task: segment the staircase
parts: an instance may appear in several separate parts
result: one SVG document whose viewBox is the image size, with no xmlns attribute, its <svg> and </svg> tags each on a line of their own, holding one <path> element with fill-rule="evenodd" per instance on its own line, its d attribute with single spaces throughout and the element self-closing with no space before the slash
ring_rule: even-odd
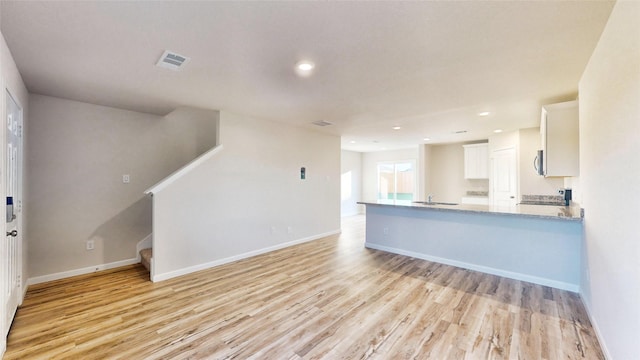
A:
<svg viewBox="0 0 640 360">
<path fill-rule="evenodd" d="M 220 112 L 216 110 L 202 109 L 187 107 L 178 107 L 164 117 L 162 124 L 164 130 L 163 135 L 170 135 L 173 140 L 167 144 L 173 147 L 165 149 L 174 151 L 172 156 L 168 157 L 162 165 L 162 170 L 169 174 L 143 193 L 150 196 L 155 192 L 169 185 L 189 172 L 205 159 L 220 151 L 219 140 L 219 132 Z M 140 257 L 140 263 L 150 272 L 150 280 L 154 279 L 157 264 L 153 256 L 152 247 L 159 245 L 158 256 L 162 255 L 163 244 L 157 244 L 152 241 L 153 235 L 151 230 L 149 235 L 144 239 L 138 242 L 136 249 Z M 153 220 L 150 227 L 154 228 Z M 152 200 L 152 209 L 155 201 Z"/>
<path fill-rule="evenodd" d="M 153 248 L 147 248 L 145 249 L 140 250 L 141 262 L 141 263 L 147 270 L 151 272 L 152 249 Z"/>
</svg>

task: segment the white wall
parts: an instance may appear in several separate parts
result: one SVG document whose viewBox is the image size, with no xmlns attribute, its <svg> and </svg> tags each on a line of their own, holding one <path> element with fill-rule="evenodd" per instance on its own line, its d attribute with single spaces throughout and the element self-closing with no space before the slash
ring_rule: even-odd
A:
<svg viewBox="0 0 640 360">
<path fill-rule="evenodd" d="M 540 128 L 535 128 L 521 129 L 519 132 L 519 187 L 521 195 L 558 195 L 557 189 L 564 188 L 564 178 L 558 177 L 546 177 L 538 175 L 533 164 L 537 151 L 541 149 L 541 141 Z"/>
<path fill-rule="evenodd" d="M 33 283 L 75 274 L 78 270 L 136 259 L 136 243 L 151 234 L 151 200 L 143 194 L 144 190 L 215 144 L 218 112 L 193 109 L 179 109 L 164 117 L 39 95 L 31 94 L 30 100 L 31 116 L 27 133 L 31 140 L 29 144 L 29 195 L 26 199 L 30 209 L 28 231 L 31 246 L 29 252 L 29 271 Z M 85 242 L 90 239 L 95 241 L 95 250 L 86 251 Z M 130 174 L 130 184 L 122 183 L 122 174 Z"/>
<path fill-rule="evenodd" d="M 513 147 L 517 149 L 519 146 L 519 131 L 512 131 L 491 135 L 489 138 L 489 149 L 490 155 L 492 151 Z"/>
<path fill-rule="evenodd" d="M 377 162 L 412 160 L 416 161 L 417 174 L 422 170 L 418 161 L 418 146 L 414 148 L 390 151 L 368 152 L 362 155 L 363 192 L 362 197 L 364 201 L 371 201 L 377 199 L 377 188 L 378 184 L 377 173 Z M 417 193 L 417 197 L 420 198 L 421 194 Z M 416 175 L 416 185 L 418 180 Z"/>
<path fill-rule="evenodd" d="M 640 23 L 640 2 L 618 1 L 611 14 L 609 21 L 579 83 L 580 105 L 580 182 L 582 205 L 585 209 L 585 265 L 581 293 L 609 358 L 618 360 L 638 358 L 640 334 L 640 233 L 638 225 L 640 218 Z"/>
<path fill-rule="evenodd" d="M 464 150 L 463 145 L 468 143 L 454 143 L 452 144 L 434 145 L 430 146 L 430 167 L 425 170 L 429 185 L 426 189 L 426 193 L 432 194 L 435 201 L 460 203 L 463 196 L 465 196 L 467 191 L 488 191 L 489 187 L 489 180 L 481 179 L 464 179 Z"/>
<path fill-rule="evenodd" d="M 348 216 L 358 214 L 364 212 L 364 205 L 358 205 L 357 202 L 362 200 L 362 154 L 363 153 L 343 150 L 341 152 L 341 216 Z"/>
<path fill-rule="evenodd" d="M 453 144 L 431 145 L 423 145 L 428 150 L 425 162 L 425 193 L 431 193 L 437 201 L 459 202 L 467 190 L 484 191 L 489 191 L 489 180 L 470 180 L 464 179 L 464 154 L 463 143 L 455 143 Z M 533 160 L 541 144 L 539 128 L 531 128 L 500 134 L 492 135 L 489 140 L 489 151 L 511 147 L 516 149 L 518 160 L 518 198 L 523 194 L 546 195 L 557 195 L 557 190 L 564 187 L 564 178 L 547 178 L 537 175 L 533 167 Z"/>
<path fill-rule="evenodd" d="M 252 255 L 339 232 L 340 222 L 340 138 L 274 122 L 223 112 L 220 119 L 220 138 L 222 150 L 153 195 L 153 210 L 154 282 Z M 300 167 L 306 167 L 306 180 L 300 180 Z"/>
<path fill-rule="evenodd" d="M 431 145 L 425 144 L 419 144 L 418 147 L 418 186 L 417 190 L 418 196 L 418 200 L 426 200 L 425 198 L 429 192 L 431 187 L 431 183 L 428 174 L 428 172 L 431 167 Z"/>
</svg>

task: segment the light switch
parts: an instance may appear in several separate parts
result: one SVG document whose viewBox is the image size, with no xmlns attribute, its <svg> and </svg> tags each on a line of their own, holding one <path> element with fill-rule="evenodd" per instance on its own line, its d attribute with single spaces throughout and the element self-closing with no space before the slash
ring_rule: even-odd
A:
<svg viewBox="0 0 640 360">
<path fill-rule="evenodd" d="M 130 176 L 129 174 L 125 174 L 123 175 L 122 176 L 122 182 L 126 184 L 130 183 Z"/>
</svg>

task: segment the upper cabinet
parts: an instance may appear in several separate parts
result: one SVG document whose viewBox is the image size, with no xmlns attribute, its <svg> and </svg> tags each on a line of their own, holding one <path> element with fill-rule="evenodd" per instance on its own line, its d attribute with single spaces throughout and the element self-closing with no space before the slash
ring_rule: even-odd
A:
<svg viewBox="0 0 640 360">
<path fill-rule="evenodd" d="M 542 106 L 541 124 L 540 128 L 541 134 L 543 154 L 543 160 L 542 164 L 544 176 L 558 176 L 562 177 L 579 175 L 579 145 L 578 110 L 578 100 L 561 103 Z"/>
<path fill-rule="evenodd" d="M 482 143 L 480 144 L 475 144 L 463 145 L 464 150 L 465 179 L 489 179 L 489 160 L 488 143 Z"/>
</svg>

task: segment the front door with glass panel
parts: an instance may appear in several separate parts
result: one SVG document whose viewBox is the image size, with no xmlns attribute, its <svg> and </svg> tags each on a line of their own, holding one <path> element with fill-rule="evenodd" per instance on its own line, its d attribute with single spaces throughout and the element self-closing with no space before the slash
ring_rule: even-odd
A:
<svg viewBox="0 0 640 360">
<path fill-rule="evenodd" d="M 6 202 L 6 237 L 2 247 L 3 286 L 2 291 L 3 317 L 2 330 L 4 339 L 6 337 L 20 300 L 21 274 L 21 235 L 19 225 L 22 202 L 20 191 L 21 171 L 21 160 L 22 110 L 10 94 L 6 91 L 6 146 L 5 151 L 4 174 Z"/>
</svg>

